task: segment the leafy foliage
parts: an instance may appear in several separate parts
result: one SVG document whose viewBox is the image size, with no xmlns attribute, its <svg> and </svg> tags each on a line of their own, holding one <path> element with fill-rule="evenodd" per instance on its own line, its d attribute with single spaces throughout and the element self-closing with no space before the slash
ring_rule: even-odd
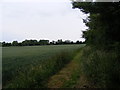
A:
<svg viewBox="0 0 120 90">
<path fill-rule="evenodd" d="M 93 87 L 102 87 L 106 88 L 111 87 L 109 88 L 115 87 L 113 88 L 119 87 L 120 89 L 120 59 L 120 36 L 120 2 L 89 2 L 87 3 L 73 2 L 73 8 L 79 8 L 82 12 L 87 13 L 88 13 L 91 15 L 86 19 L 82 21 L 89 27 L 88 30 L 83 32 L 83 37 L 86 39 L 87 47 L 85 47 L 82 53 L 81 60 L 80 58 L 80 63 L 81 69 L 84 74 L 91 83 Z"/>
<path fill-rule="evenodd" d="M 114 88 L 112 87 L 117 88 L 119 87 L 120 89 L 120 67 L 119 65 L 120 61 L 119 63 L 120 54 L 117 53 L 119 52 L 112 51 L 108 51 L 110 52 L 102 50 L 97 50 L 93 48 L 87 46 L 87 47 L 84 48 L 82 52 L 82 55 L 80 59 L 80 67 L 83 74 L 86 75 L 87 79 L 90 81 L 92 86 L 91 87 L 93 86 L 94 87 L 107 88 L 105 87 Z"/>
<path fill-rule="evenodd" d="M 83 3 L 77 2 L 73 2 L 73 8 L 78 8 L 85 13 L 89 13 L 90 15 L 85 21 L 84 19 L 84 23 L 90 28 L 86 31 L 85 30 L 83 37 L 87 39 L 86 40 L 87 44 L 92 45 L 98 46 L 97 48 L 101 46 L 103 47 L 103 46 L 107 47 L 116 43 L 120 43 L 120 22 L 119 24 L 120 18 L 119 19 L 120 13 L 120 2 L 98 2 L 100 3 L 96 2 Z"/>
</svg>

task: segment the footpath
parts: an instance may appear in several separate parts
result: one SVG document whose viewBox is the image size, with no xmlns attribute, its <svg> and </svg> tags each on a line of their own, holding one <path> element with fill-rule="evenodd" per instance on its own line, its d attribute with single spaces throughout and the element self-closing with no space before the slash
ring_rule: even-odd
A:
<svg viewBox="0 0 120 90">
<path fill-rule="evenodd" d="M 73 61 L 72 59 L 70 63 L 69 63 L 61 70 L 56 74 L 49 78 L 51 79 L 48 80 L 47 87 L 50 88 L 84 88 L 85 87 L 86 88 L 84 84 L 86 84 L 86 80 L 82 77 L 81 76 L 80 67 L 80 63 L 79 65 L 80 61 L 79 63 L 81 54 L 79 51 L 77 54 L 73 59 Z M 82 83 L 81 81 L 82 79 Z"/>
</svg>

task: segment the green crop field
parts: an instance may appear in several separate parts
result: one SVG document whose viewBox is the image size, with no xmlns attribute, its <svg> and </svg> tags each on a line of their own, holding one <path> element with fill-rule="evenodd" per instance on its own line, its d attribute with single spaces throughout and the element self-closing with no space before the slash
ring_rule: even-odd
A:
<svg viewBox="0 0 120 90">
<path fill-rule="evenodd" d="M 43 87 L 43 84 L 45 80 L 46 79 L 52 75 L 54 74 L 68 62 L 73 58 L 78 49 L 84 46 L 84 44 L 82 45 L 55 45 L 37 46 L 33 46 L 15 47 L 3 47 L 2 50 L 2 68 L 3 88 L 5 87 L 6 88 L 11 87 L 16 88 L 23 87 L 21 88 L 30 87 Z"/>
</svg>

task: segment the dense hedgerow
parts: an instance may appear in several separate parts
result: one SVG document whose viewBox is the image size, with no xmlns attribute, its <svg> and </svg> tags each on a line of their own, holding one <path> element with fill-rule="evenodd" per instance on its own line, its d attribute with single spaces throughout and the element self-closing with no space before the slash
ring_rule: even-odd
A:
<svg viewBox="0 0 120 90">
<path fill-rule="evenodd" d="M 91 83 L 93 86 L 94 87 L 113 87 L 115 88 L 120 87 L 120 62 L 119 60 L 120 56 L 118 52 L 114 50 L 104 51 L 106 50 L 100 50 L 94 49 L 90 47 L 85 47 L 82 52 L 82 54 L 80 60 L 80 64 L 82 73 L 84 74 Z"/>
</svg>

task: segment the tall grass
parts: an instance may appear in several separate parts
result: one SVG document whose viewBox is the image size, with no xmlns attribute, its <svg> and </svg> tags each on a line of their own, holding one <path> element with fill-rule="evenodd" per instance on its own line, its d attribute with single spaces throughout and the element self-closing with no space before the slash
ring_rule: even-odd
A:
<svg viewBox="0 0 120 90">
<path fill-rule="evenodd" d="M 79 64 L 80 63 L 82 73 L 86 76 L 93 86 L 93 87 L 114 88 L 119 87 L 120 89 L 120 55 L 117 51 L 113 50 L 106 51 L 104 50 L 100 50 L 94 49 L 90 47 L 85 47 L 82 52 L 82 56 L 81 56 L 80 60 Z"/>
<path fill-rule="evenodd" d="M 53 46 L 29 47 L 17 47 L 3 48 L 3 63 L 2 61 L 3 67 L 3 87 L 6 88 L 27 88 L 31 87 L 34 88 L 41 87 L 45 87 L 45 83 L 49 77 L 57 72 L 67 63 L 72 59 L 77 51 L 77 49 L 85 45 L 65 45 L 61 46 L 59 45 L 57 46 Z"/>
</svg>

